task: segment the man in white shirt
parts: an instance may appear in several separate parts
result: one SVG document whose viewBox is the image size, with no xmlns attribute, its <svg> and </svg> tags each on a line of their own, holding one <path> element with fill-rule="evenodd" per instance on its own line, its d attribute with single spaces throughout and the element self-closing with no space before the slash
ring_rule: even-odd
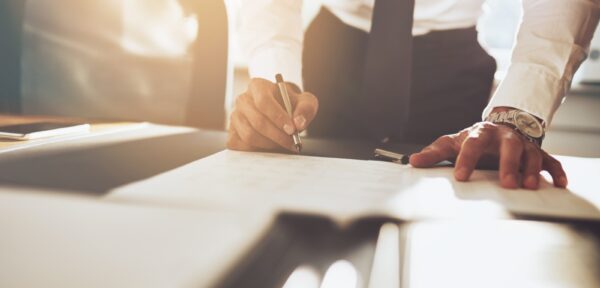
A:
<svg viewBox="0 0 600 288">
<path fill-rule="evenodd" d="M 443 160 L 455 160 L 455 179 L 466 182 L 477 164 L 486 161 L 499 165 L 500 184 L 504 187 L 538 189 L 540 170 L 548 170 L 557 187 L 567 187 L 567 178 L 559 162 L 540 148 L 544 133 L 568 89 L 573 75 L 585 57 L 600 14 L 600 0 L 523 0 L 524 13 L 508 74 L 488 103 L 495 63 L 477 44 L 474 26 L 480 13 L 483 0 L 416 0 L 413 15 L 405 12 L 412 8 L 411 0 L 327 0 L 324 9 L 304 35 L 301 22 L 301 0 L 244 0 L 241 8 L 242 44 L 249 56 L 249 68 L 252 80 L 246 92 L 238 97 L 231 119 L 228 147 L 233 149 L 254 150 L 295 149 L 289 136 L 296 131 L 303 131 L 310 125 L 310 134 L 318 136 L 363 138 L 381 141 L 424 142 L 440 137 L 419 153 L 412 155 L 410 162 L 414 167 L 430 167 Z M 273 82 L 275 73 L 282 73 L 290 83 L 295 110 L 291 120 L 277 102 L 276 87 Z M 372 71 L 392 72 L 395 68 L 399 73 L 380 73 L 382 86 L 390 87 L 394 97 L 377 98 L 381 91 L 377 85 L 372 85 Z M 388 134 L 375 133 L 378 127 L 389 125 L 400 127 Z M 412 39 L 398 33 L 412 23 Z M 388 37 L 389 46 L 372 43 Z M 388 23 L 388 32 L 380 27 Z M 383 57 L 389 57 L 390 66 Z"/>
</svg>

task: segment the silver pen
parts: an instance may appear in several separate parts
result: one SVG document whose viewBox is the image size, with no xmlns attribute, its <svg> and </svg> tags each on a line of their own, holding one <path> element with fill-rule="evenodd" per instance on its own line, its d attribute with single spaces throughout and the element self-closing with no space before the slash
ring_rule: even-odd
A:
<svg viewBox="0 0 600 288">
<path fill-rule="evenodd" d="M 406 165 L 409 163 L 410 155 L 406 155 L 393 152 L 377 148 L 374 152 L 374 156 L 378 159 L 385 160 L 400 164 Z"/>
<path fill-rule="evenodd" d="M 277 84 L 281 95 L 283 100 L 284 105 L 287 112 L 291 119 L 293 117 L 293 113 L 292 106 L 286 85 L 281 74 L 277 74 L 276 77 Z M 295 146 L 298 153 L 300 152 L 302 148 L 302 143 L 297 130 L 292 136 L 293 141 Z"/>
</svg>

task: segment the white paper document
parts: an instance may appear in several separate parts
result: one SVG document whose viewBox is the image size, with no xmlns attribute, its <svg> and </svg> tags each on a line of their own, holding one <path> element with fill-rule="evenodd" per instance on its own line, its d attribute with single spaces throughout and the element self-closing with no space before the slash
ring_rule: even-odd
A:
<svg viewBox="0 0 600 288">
<path fill-rule="evenodd" d="M 368 216 L 375 217 L 392 217 L 407 220 L 431 218 L 478 217 L 505 217 L 513 213 L 536 216 L 562 217 L 588 219 L 600 219 L 600 189 L 596 188 L 600 174 L 600 160 L 568 157 L 561 158 L 570 179 L 569 189 L 557 189 L 544 180 L 539 191 L 501 189 L 496 171 L 475 171 L 470 182 L 462 183 L 454 180 L 452 168 L 418 169 L 393 163 L 278 154 L 243 152 L 225 150 L 216 154 L 154 177 L 113 190 L 107 197 L 117 200 L 157 202 L 189 207 L 226 206 L 258 206 L 283 211 L 321 214 L 342 221 Z"/>
</svg>

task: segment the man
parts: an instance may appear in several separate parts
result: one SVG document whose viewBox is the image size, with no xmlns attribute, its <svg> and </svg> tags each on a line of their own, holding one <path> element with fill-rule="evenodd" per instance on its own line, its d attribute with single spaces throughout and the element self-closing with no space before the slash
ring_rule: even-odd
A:
<svg viewBox="0 0 600 288">
<path fill-rule="evenodd" d="M 303 37 L 301 21 L 301 0 L 245 0 L 241 8 L 242 43 L 250 58 L 249 65 L 252 80 L 246 92 L 238 97 L 230 122 L 228 148 L 243 150 L 274 150 L 284 148 L 293 152 L 294 147 L 289 134 L 309 128 L 310 135 L 324 137 L 353 138 L 420 143 L 433 143 L 411 157 L 410 162 L 414 167 L 430 167 L 443 160 L 455 161 L 455 179 L 466 182 L 477 164 L 484 161 L 499 165 L 500 184 L 504 187 L 538 189 L 541 170 L 548 170 L 556 187 L 567 187 L 567 178 L 559 162 L 540 148 L 544 132 L 567 91 L 574 73 L 584 59 L 600 15 L 600 0 L 523 0 L 524 13 L 508 74 L 488 104 L 495 63 L 478 44 L 474 27 L 481 10 L 483 0 L 411 0 L 329 0 Z M 289 118 L 277 101 L 276 87 L 272 81 L 276 73 L 282 73 L 287 78 L 295 106 L 293 117 Z M 486 121 L 481 122 L 481 110 Z"/>
</svg>

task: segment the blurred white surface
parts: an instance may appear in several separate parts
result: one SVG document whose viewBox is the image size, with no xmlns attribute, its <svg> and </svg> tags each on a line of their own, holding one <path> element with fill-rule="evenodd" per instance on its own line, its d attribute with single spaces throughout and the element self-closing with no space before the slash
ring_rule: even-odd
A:
<svg viewBox="0 0 600 288">
<path fill-rule="evenodd" d="M 142 207 L 78 197 L 71 197 L 50 192 L 35 192 L 9 188 L 0 188 L 0 256 L 0 287 L 212 287 L 265 232 L 270 225 L 270 216 L 253 213 L 244 215 L 221 209 L 172 210 L 148 206 Z"/>
<path fill-rule="evenodd" d="M 586 237 L 565 226 L 547 223 L 537 223 L 529 221 L 505 221 L 487 222 L 474 219 L 470 222 L 452 223 L 448 222 L 426 223 L 409 226 L 408 233 L 407 253 L 403 256 L 408 258 L 405 262 L 404 286 L 414 288 L 447 287 L 504 287 L 551 288 L 574 287 L 587 288 L 598 287 L 600 280 L 598 273 L 597 249 L 591 237 Z"/>
</svg>

